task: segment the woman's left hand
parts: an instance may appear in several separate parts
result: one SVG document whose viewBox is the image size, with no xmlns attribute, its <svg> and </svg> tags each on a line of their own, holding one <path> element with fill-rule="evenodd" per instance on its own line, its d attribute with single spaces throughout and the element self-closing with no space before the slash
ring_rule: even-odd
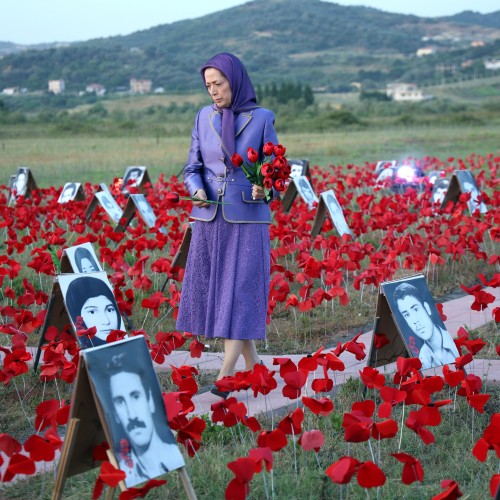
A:
<svg viewBox="0 0 500 500">
<path fill-rule="evenodd" d="M 252 185 L 252 197 L 254 200 L 261 199 L 265 198 L 266 195 L 265 194 L 263 187 L 255 185 Z"/>
</svg>

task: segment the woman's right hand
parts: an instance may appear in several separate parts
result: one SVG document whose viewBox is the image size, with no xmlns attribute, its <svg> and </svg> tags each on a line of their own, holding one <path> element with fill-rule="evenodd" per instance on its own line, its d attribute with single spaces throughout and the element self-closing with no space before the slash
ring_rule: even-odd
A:
<svg viewBox="0 0 500 500">
<path fill-rule="evenodd" d="M 207 200 L 207 196 L 205 190 L 203 189 L 199 189 L 194 193 L 193 197 L 200 199 L 192 202 L 197 207 L 208 207 L 209 205 L 210 204 L 200 200 Z"/>
</svg>

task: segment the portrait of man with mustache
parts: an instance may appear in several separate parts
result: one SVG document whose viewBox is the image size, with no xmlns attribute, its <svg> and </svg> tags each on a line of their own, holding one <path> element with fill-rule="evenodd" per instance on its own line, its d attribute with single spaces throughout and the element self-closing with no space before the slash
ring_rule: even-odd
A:
<svg viewBox="0 0 500 500">
<path fill-rule="evenodd" d="M 160 386 L 144 341 L 134 338 L 89 350 L 85 354 L 86 359 L 93 360 L 92 371 L 101 371 L 97 388 L 99 395 L 111 433 L 114 451 L 120 469 L 126 473 L 125 483 L 128 488 L 183 466 L 184 460 L 168 424 L 164 403 L 162 398 Z"/>
</svg>

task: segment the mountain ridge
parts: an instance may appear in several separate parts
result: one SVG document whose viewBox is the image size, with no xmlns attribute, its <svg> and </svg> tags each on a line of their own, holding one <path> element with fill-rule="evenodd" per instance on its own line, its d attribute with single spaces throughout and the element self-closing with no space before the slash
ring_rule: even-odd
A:
<svg viewBox="0 0 500 500">
<path fill-rule="evenodd" d="M 466 60 L 500 56 L 500 11 L 488 14 L 465 11 L 450 17 L 424 18 L 412 15 L 390 13 L 369 7 L 345 6 L 319 0 L 255 0 L 198 18 L 160 25 L 130 34 L 71 43 L 68 47 L 52 47 L 40 50 L 31 50 L 4 56 L 0 61 L 0 88 L 15 86 L 46 90 L 46 80 L 63 78 L 69 91 L 80 90 L 90 83 L 98 81 L 110 89 L 127 86 L 131 77 L 152 79 L 155 86 L 162 86 L 171 91 L 199 90 L 198 67 L 216 52 L 230 51 L 241 57 L 254 80 L 261 85 L 290 78 L 317 87 L 335 88 L 356 81 L 368 84 L 410 77 L 417 82 L 425 81 L 429 60 L 411 60 L 417 49 L 431 43 L 439 54 L 433 64 L 439 64 L 443 58 L 447 63 L 460 64 Z M 487 46 L 470 49 L 470 43 L 478 38 Z M 443 57 L 452 52 L 454 57 Z"/>
</svg>

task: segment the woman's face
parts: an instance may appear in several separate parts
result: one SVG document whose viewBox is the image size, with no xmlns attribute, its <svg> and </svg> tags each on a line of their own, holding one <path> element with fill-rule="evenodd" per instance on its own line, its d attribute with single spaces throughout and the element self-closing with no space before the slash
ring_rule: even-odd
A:
<svg viewBox="0 0 500 500">
<path fill-rule="evenodd" d="M 92 263 L 88 258 L 82 258 L 80 264 L 81 268 L 81 272 L 84 273 L 96 272 L 98 271 Z"/>
<path fill-rule="evenodd" d="M 96 336 L 104 340 L 105 340 L 111 331 L 119 329 L 118 320 L 118 315 L 114 304 L 104 295 L 90 298 L 82 305 L 81 315 L 87 329 L 96 326 Z"/>
<path fill-rule="evenodd" d="M 220 108 L 230 107 L 232 98 L 232 93 L 228 79 L 218 70 L 214 68 L 207 68 L 204 73 L 205 83 L 208 92 L 215 104 Z"/>
</svg>

